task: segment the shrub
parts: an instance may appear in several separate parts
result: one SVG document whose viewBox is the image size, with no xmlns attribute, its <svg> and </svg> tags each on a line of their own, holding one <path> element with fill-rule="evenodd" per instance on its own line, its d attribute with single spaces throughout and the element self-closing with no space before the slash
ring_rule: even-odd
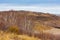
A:
<svg viewBox="0 0 60 40">
<path fill-rule="evenodd" d="M 19 33 L 19 29 L 18 26 L 12 25 L 14 26 L 9 26 L 8 29 L 9 32 L 15 33 Z"/>
</svg>

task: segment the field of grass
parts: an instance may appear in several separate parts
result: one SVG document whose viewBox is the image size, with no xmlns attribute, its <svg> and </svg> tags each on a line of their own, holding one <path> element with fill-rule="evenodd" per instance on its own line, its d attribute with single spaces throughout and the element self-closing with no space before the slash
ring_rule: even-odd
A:
<svg viewBox="0 0 60 40">
<path fill-rule="evenodd" d="M 34 37 L 32 37 L 25 35 L 19 35 L 12 33 L 8 33 L 1 31 L 0 32 L 0 40 L 42 40 Z"/>
</svg>

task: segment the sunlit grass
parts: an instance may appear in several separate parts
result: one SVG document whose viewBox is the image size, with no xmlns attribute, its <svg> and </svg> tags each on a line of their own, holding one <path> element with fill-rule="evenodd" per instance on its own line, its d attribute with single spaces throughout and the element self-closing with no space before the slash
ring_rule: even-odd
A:
<svg viewBox="0 0 60 40">
<path fill-rule="evenodd" d="M 34 37 L 30 37 L 26 35 L 19 35 L 12 33 L 8 33 L 1 31 L 0 32 L 0 40 L 41 40 L 39 39 Z"/>
</svg>

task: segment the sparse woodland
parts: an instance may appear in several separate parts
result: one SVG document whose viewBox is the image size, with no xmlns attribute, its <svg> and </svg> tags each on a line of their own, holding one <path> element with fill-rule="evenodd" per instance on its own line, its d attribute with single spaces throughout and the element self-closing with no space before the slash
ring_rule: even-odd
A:
<svg viewBox="0 0 60 40">
<path fill-rule="evenodd" d="M 55 28 L 59 28 L 60 26 L 60 17 L 52 14 L 46 13 L 45 14 L 40 12 L 36 12 L 24 11 L 16 11 L 10 10 L 12 11 L 1 11 L 0 14 L 0 40 L 56 40 L 53 38 L 47 37 L 49 36 L 52 34 L 46 33 L 45 32 L 45 31 L 50 30 Z M 3 36 L 2 37 L 2 35 L 3 35 Z M 47 35 L 48 35 L 48 36 L 47 36 Z"/>
</svg>

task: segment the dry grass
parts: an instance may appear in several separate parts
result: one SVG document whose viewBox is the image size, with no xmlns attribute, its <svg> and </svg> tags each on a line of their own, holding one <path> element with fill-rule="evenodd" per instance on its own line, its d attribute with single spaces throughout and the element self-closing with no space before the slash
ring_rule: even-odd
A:
<svg viewBox="0 0 60 40">
<path fill-rule="evenodd" d="M 12 33 L 8 33 L 1 31 L 0 32 L 0 40 L 41 40 L 39 39 L 34 37 L 30 37 L 26 35 L 19 35 Z"/>
<path fill-rule="evenodd" d="M 43 31 L 52 29 L 54 27 L 44 25 L 38 22 L 36 22 L 34 28 L 34 30 L 39 31 Z"/>
</svg>

